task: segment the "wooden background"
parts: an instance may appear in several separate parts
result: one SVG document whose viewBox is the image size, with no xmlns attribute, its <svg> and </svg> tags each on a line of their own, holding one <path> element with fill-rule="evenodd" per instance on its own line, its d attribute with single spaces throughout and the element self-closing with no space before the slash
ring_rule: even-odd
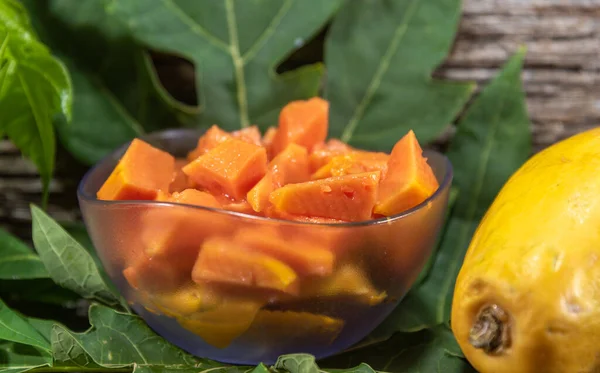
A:
<svg viewBox="0 0 600 373">
<path fill-rule="evenodd" d="M 454 80 L 473 80 L 484 82 L 494 75 L 500 65 L 522 44 L 528 45 L 528 54 L 523 79 L 528 98 L 527 103 L 533 126 L 535 149 L 538 150 L 560 139 L 585 129 L 600 125 L 600 0 L 465 0 L 463 18 L 460 31 L 451 56 L 435 75 Z M 28 241 L 30 236 L 29 202 L 40 203 L 41 186 L 34 167 L 20 156 L 19 152 L 7 141 L 0 141 L 0 225 Z M 52 183 L 49 211 L 55 218 L 64 221 L 74 221 L 80 218 L 75 195 L 76 184 L 85 170 L 65 154 L 60 154 L 56 176 Z"/>
</svg>

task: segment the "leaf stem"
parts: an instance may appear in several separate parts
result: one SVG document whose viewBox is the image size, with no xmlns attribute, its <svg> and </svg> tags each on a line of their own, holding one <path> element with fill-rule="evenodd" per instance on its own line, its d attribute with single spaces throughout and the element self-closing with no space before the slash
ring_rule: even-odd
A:
<svg viewBox="0 0 600 373">
<path fill-rule="evenodd" d="M 240 114 L 241 127 L 245 128 L 250 125 L 245 78 L 244 73 L 244 62 L 240 54 L 239 44 L 234 5 L 232 0 L 226 0 L 225 4 L 226 8 L 228 29 L 231 47 L 229 48 L 234 67 L 235 77 L 237 85 L 237 96 Z"/>
</svg>

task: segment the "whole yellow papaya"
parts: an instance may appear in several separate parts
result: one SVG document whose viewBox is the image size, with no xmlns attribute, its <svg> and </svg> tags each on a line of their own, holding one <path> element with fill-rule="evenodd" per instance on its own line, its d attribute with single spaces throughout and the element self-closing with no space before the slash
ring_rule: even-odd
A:
<svg viewBox="0 0 600 373">
<path fill-rule="evenodd" d="M 472 239 L 457 279 L 452 306 L 451 324 L 453 332 L 467 359 L 480 373 L 569 373 L 600 372 L 600 127 L 573 136 L 549 147 L 532 157 L 508 180 L 483 218 Z"/>
</svg>

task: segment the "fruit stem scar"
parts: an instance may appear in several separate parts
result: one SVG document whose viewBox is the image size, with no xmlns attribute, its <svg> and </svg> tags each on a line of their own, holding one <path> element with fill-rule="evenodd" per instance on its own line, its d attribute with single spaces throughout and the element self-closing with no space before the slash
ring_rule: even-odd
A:
<svg viewBox="0 0 600 373">
<path fill-rule="evenodd" d="M 478 349 L 482 349 L 486 354 L 499 354 L 510 346 L 510 326 L 508 314 L 499 305 L 493 304 L 481 309 L 476 317 L 475 322 L 470 331 L 469 336 L 469 341 L 472 346 Z"/>
</svg>

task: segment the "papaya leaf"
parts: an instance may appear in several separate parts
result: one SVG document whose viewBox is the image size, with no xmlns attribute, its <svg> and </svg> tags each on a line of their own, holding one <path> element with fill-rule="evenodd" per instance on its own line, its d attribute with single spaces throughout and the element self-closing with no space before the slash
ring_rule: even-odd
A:
<svg viewBox="0 0 600 373">
<path fill-rule="evenodd" d="M 56 283 L 79 294 L 86 299 L 97 300 L 109 305 L 115 305 L 122 304 L 119 296 L 114 290 L 111 284 L 107 283 L 99 271 L 92 257 L 83 247 L 56 222 L 39 208 L 33 205 L 31 207 L 33 239 L 34 245 L 50 276 Z"/>
<path fill-rule="evenodd" d="M 26 319 L 16 312 L 12 310 L 0 299 L 0 340 L 14 342 L 34 347 L 46 352 L 50 352 L 50 345 L 48 342 Z"/>
<path fill-rule="evenodd" d="M 133 37 L 141 44 L 151 49 L 186 57 L 196 65 L 197 88 L 203 110 L 200 124 L 210 125 L 215 123 L 228 130 L 257 124 L 264 128 L 277 122 L 279 111 L 289 101 L 308 98 L 317 95 L 323 68 L 319 64 L 306 66 L 278 76 L 275 71 L 276 66 L 320 29 L 339 7 L 341 0 L 261 0 L 257 1 L 165 0 L 119 1 L 110 0 L 109 10 L 128 27 Z"/>
<path fill-rule="evenodd" d="M 4 340 L 0 340 L 0 373 L 18 373 L 49 365 L 51 361 L 49 354 L 38 349 L 32 346 L 11 342 Z"/>
<path fill-rule="evenodd" d="M 48 273 L 45 268 L 38 255 L 34 252 L 22 241 L 0 228 L 0 280 L 7 280 L 34 279 L 49 277 Z"/>
<path fill-rule="evenodd" d="M 319 373 L 319 368 L 313 355 L 299 353 L 301 354 L 295 354 L 283 355 L 279 357 L 274 366 L 274 368 L 280 370 L 284 370 L 291 373 Z"/>
<path fill-rule="evenodd" d="M 6 135 L 36 166 L 42 179 L 43 191 L 43 206 L 47 201 L 49 184 L 55 167 L 55 138 L 53 120 L 57 115 L 64 115 L 67 121 L 71 119 L 72 91 L 70 77 L 64 65 L 52 55 L 49 49 L 39 41 L 32 28 L 26 12 L 21 3 L 15 0 L 0 0 L 0 132 Z"/>
<path fill-rule="evenodd" d="M 165 369 L 174 369 L 195 368 L 197 373 L 199 370 L 220 366 L 213 362 L 195 358 L 169 343 L 152 331 L 140 317 L 134 315 L 122 313 L 104 306 L 94 304 L 90 307 L 89 314 L 91 328 L 83 333 L 75 333 L 60 325 L 54 325 L 51 338 L 54 355 L 63 363 L 70 361 L 74 364 L 82 367 L 97 366 L 108 368 L 118 368 L 134 366 L 142 367 L 155 367 Z"/>
<path fill-rule="evenodd" d="M 445 373 L 460 373 L 475 372 L 464 358 L 460 349 L 447 325 L 439 325 L 414 333 L 398 333 L 387 341 L 367 347 L 350 351 L 330 358 L 325 359 L 319 362 L 321 368 L 333 367 L 338 368 L 351 368 L 361 363 L 367 364 L 376 371 L 383 372 L 424 373 L 434 372 Z"/>
<path fill-rule="evenodd" d="M 461 12 L 461 0 L 447 0 L 427 1 L 363 0 L 359 1 L 347 1 L 335 18 L 325 43 L 325 61 L 327 68 L 326 98 L 330 101 L 330 127 L 332 135 L 358 147 L 389 151 L 398 139 L 412 128 L 421 142 L 428 142 L 434 139 L 454 120 L 469 98 L 474 88 L 475 84 L 438 81 L 430 77 L 438 65 L 442 63 L 449 51 L 459 24 Z"/>
<path fill-rule="evenodd" d="M 68 126 L 65 121 L 57 121 L 58 136 L 66 149 L 84 164 L 92 165 L 119 146 L 146 132 L 189 122 L 194 116 L 193 109 L 187 108 L 168 97 L 160 83 L 145 51 L 135 45 L 127 38 L 126 31 L 119 22 L 106 14 L 105 9 L 106 0 L 21 0 L 29 11 L 35 28 L 43 39 L 65 63 L 71 73 L 74 93 L 73 106 L 73 120 Z"/>
<path fill-rule="evenodd" d="M 389 335 L 390 331 L 417 331 L 449 320 L 455 280 L 472 236 L 481 219 L 506 181 L 527 159 L 531 153 L 531 143 L 530 124 L 525 104 L 525 97 L 520 79 L 525 50 L 521 49 L 505 65 L 497 77 L 487 85 L 469 108 L 460 122 L 447 154 L 454 167 L 454 184 L 460 191 L 455 203 L 432 267 L 426 279 L 418 286 L 411 291 L 392 314 L 377 330 Z"/>
</svg>

